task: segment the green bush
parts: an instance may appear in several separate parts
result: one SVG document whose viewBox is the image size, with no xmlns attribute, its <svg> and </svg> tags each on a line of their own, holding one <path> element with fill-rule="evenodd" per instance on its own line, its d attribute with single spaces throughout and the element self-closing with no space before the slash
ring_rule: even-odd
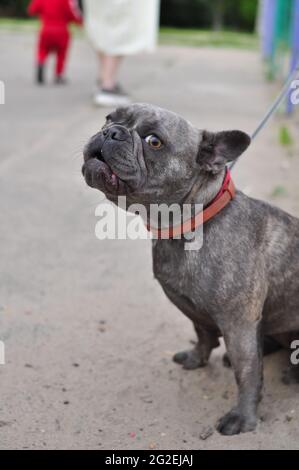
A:
<svg viewBox="0 0 299 470">
<path fill-rule="evenodd" d="M 0 15 L 3 16 L 24 17 L 26 16 L 26 10 L 29 3 L 29 0 L 0 0 Z"/>
<path fill-rule="evenodd" d="M 232 27 L 236 29 L 241 29 L 249 31 L 253 31 L 255 27 L 258 5 L 258 0 L 224 0 L 226 4 L 225 18 L 225 22 L 227 26 Z"/>
<path fill-rule="evenodd" d="M 169 26 L 187 28 L 185 27 L 196 28 L 205 28 L 212 24 L 212 10 L 210 4 L 211 2 L 204 0 L 161 0 L 161 24 L 164 26 Z"/>
<path fill-rule="evenodd" d="M 206 28 L 217 27 L 232 28 L 237 30 L 254 31 L 258 4 L 258 0 L 161 0 L 161 24 L 165 26 L 169 26 L 187 28 Z"/>
</svg>

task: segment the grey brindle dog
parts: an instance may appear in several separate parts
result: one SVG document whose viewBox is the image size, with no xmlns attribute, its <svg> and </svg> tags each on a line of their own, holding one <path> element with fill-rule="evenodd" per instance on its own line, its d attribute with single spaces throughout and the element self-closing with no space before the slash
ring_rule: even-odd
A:
<svg viewBox="0 0 299 470">
<path fill-rule="evenodd" d="M 153 240 L 153 264 L 154 274 L 169 299 L 193 322 L 198 339 L 194 349 L 176 354 L 173 359 L 188 370 L 207 365 L 212 350 L 218 346 L 220 337 L 224 338 L 229 360 L 233 368 L 238 386 L 238 401 L 235 407 L 219 421 L 218 429 L 221 434 L 230 435 L 254 430 L 257 422 L 257 407 L 261 398 L 263 369 L 262 364 L 263 354 L 279 346 L 289 347 L 292 338 L 298 338 L 299 324 L 299 220 L 268 204 L 248 197 L 238 190 L 236 196 L 219 214 L 205 224 L 203 228 L 204 243 L 200 250 L 185 251 L 185 239 Z M 246 150 L 250 143 L 248 135 L 240 131 L 230 131 L 215 133 L 199 130 L 175 113 L 148 104 L 135 104 L 118 110 L 108 116 L 106 124 L 87 144 L 84 151 L 83 174 L 88 185 L 104 192 L 108 199 L 116 203 L 119 195 L 126 195 L 128 204 L 139 203 L 147 207 L 151 204 L 182 204 L 187 200 L 192 203 L 207 206 L 216 196 L 223 183 L 227 163 L 235 160 Z"/>
</svg>

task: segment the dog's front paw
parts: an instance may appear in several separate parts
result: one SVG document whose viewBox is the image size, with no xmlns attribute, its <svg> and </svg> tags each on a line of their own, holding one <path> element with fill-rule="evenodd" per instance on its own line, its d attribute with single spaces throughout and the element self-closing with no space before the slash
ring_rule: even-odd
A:
<svg viewBox="0 0 299 470">
<path fill-rule="evenodd" d="M 217 427 L 218 432 L 224 435 L 235 435 L 241 433 L 249 432 L 254 430 L 256 426 L 256 418 L 248 418 L 241 414 L 237 409 L 233 409 L 223 417 L 220 420 Z"/>
<path fill-rule="evenodd" d="M 173 356 L 173 361 L 183 366 L 184 369 L 192 370 L 194 369 L 203 367 L 207 365 L 207 361 L 202 358 L 198 350 L 196 348 L 191 350 L 179 352 Z"/>
</svg>

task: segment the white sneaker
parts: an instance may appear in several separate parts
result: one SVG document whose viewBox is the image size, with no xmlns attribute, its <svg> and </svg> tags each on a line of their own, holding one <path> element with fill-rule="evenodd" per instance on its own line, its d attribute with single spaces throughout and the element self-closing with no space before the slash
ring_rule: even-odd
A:
<svg viewBox="0 0 299 470">
<path fill-rule="evenodd" d="M 130 97 L 122 90 L 120 86 L 117 85 L 114 89 L 110 90 L 100 89 L 94 96 L 93 102 L 94 101 L 95 106 L 109 107 L 128 106 L 131 102 Z"/>
</svg>

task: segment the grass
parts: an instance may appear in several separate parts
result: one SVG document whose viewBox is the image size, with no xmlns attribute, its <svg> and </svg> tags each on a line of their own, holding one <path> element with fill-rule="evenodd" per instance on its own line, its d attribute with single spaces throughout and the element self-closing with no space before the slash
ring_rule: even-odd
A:
<svg viewBox="0 0 299 470">
<path fill-rule="evenodd" d="M 244 49 L 257 49 L 259 44 L 258 36 L 252 34 L 230 31 L 222 31 L 216 32 L 208 30 L 179 29 L 175 28 L 166 28 L 162 27 L 160 31 L 160 43 L 162 44 L 186 46 L 197 47 L 206 47 L 210 46 L 217 47 L 228 47 Z"/>
<path fill-rule="evenodd" d="M 289 130 L 286 126 L 282 126 L 279 130 L 279 142 L 281 146 L 288 147 L 293 146 L 294 142 L 293 138 L 290 131 Z"/>
<path fill-rule="evenodd" d="M 284 186 L 280 185 L 277 185 L 273 190 L 270 196 L 273 198 L 279 198 L 286 197 L 288 194 L 287 190 Z"/>
<path fill-rule="evenodd" d="M 256 35 L 245 33 L 230 31 L 225 31 L 215 32 L 207 30 L 183 29 L 162 27 L 160 30 L 159 40 L 160 44 L 167 45 L 171 45 L 197 47 L 228 47 L 244 49 L 258 49 L 258 39 Z M 19 31 L 35 31 L 38 27 L 38 20 L 32 19 L 0 18 L 0 30 Z M 78 31 L 78 28 L 73 28 L 77 31 Z"/>
<path fill-rule="evenodd" d="M 38 20 L 32 19 L 28 19 L 6 18 L 2 18 L 4 17 L 0 18 L 0 30 L 16 30 L 14 31 L 21 30 L 33 30 L 37 29 L 38 25 Z"/>
<path fill-rule="evenodd" d="M 21 31 L 22 32 L 26 31 L 31 32 L 37 31 L 39 27 L 39 21 L 36 19 L 30 19 L 8 18 L 0 18 L 0 31 L 13 31 L 17 32 Z M 81 34 L 80 33 L 80 28 L 76 26 L 72 25 L 73 32 Z"/>
</svg>

